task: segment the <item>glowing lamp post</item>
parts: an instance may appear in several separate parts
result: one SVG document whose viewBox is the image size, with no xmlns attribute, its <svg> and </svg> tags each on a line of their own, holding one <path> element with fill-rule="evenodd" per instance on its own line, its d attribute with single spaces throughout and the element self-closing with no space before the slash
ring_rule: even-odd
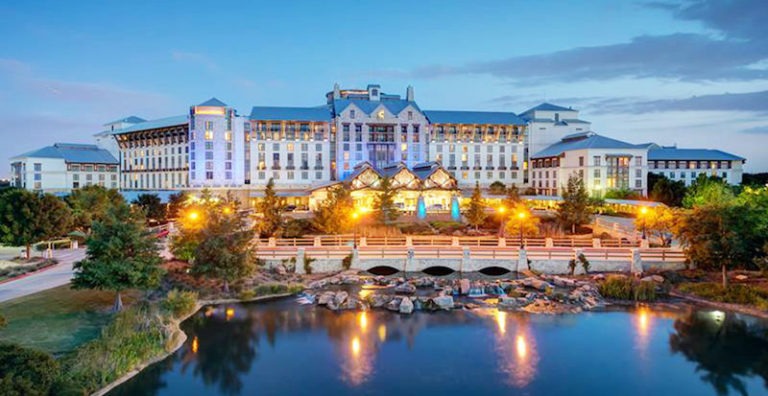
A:
<svg viewBox="0 0 768 396">
<path fill-rule="evenodd" d="M 505 216 L 506 212 L 506 207 L 502 206 L 500 206 L 497 210 L 498 215 L 499 213 L 500 219 L 500 225 L 498 233 L 499 238 L 503 237 L 504 235 Z"/>
<path fill-rule="evenodd" d="M 646 238 L 646 218 L 648 211 L 648 207 L 644 206 L 640 209 L 639 213 L 641 217 L 642 227 L 642 239 L 645 240 Z"/>
<path fill-rule="evenodd" d="M 353 223 L 353 249 L 357 249 L 357 222 L 360 216 L 360 214 L 356 211 L 354 211 L 351 215 L 351 216 Z"/>
<path fill-rule="evenodd" d="M 524 249 L 523 238 L 523 229 L 524 221 L 526 217 L 526 213 L 522 211 L 517 214 L 517 216 L 519 220 L 519 230 L 520 250 Z"/>
<path fill-rule="evenodd" d="M 198 220 L 199 220 L 200 216 L 198 212 L 196 211 L 191 211 L 188 215 L 187 217 L 190 221 L 195 222 Z"/>
</svg>

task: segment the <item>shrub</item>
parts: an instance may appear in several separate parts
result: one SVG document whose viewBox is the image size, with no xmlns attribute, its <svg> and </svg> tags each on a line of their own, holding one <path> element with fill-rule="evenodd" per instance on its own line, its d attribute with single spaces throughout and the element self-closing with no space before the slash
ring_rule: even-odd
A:
<svg viewBox="0 0 768 396">
<path fill-rule="evenodd" d="M 7 322 L 6 318 L 2 315 L 0 315 L 0 329 L 4 328 L 7 324 Z"/>
<path fill-rule="evenodd" d="M 578 255 L 578 259 L 581 263 L 585 273 L 589 273 L 590 263 L 582 252 Z"/>
<path fill-rule="evenodd" d="M 654 282 L 650 281 L 641 281 L 636 284 L 633 284 L 633 297 L 635 301 L 646 301 L 648 302 L 656 300 L 656 286 Z"/>
<path fill-rule="evenodd" d="M 0 395 L 49 395 L 50 389 L 60 372 L 59 364 L 52 356 L 44 352 L 31 349 L 26 349 L 14 344 L 2 342 L 0 346 Z"/>
<path fill-rule="evenodd" d="M 241 298 L 246 299 L 242 297 L 245 294 L 251 298 L 274 295 L 281 294 L 296 294 L 304 290 L 303 286 L 299 284 L 289 284 L 289 285 L 278 283 L 267 283 L 256 286 L 250 293 L 246 292 L 241 292 Z"/>
<path fill-rule="evenodd" d="M 571 275 L 573 276 L 575 273 L 576 264 L 576 260 L 575 259 L 571 259 L 568 263 L 569 270 Z"/>
<path fill-rule="evenodd" d="M 603 297 L 622 300 L 629 300 L 633 298 L 632 289 L 632 281 L 630 278 L 622 276 L 609 276 L 606 280 L 599 284 L 598 289 Z"/>
<path fill-rule="evenodd" d="M 297 294 L 303 292 L 304 288 L 304 286 L 300 284 L 290 284 L 289 286 L 288 284 L 287 292 L 291 294 Z"/>
<path fill-rule="evenodd" d="M 703 282 L 705 283 L 686 283 L 679 286 L 680 291 L 696 295 L 703 298 L 720 302 L 748 305 L 753 305 L 759 307 L 763 307 L 768 306 L 768 291 L 757 288 L 753 286 L 741 284 L 733 284 L 724 289 L 720 283 Z"/>
<path fill-rule="evenodd" d="M 343 258 L 341 263 L 344 270 L 349 270 L 351 267 L 353 258 L 353 254 L 349 253 L 351 254 L 348 255 Z"/>
<path fill-rule="evenodd" d="M 257 296 L 255 291 L 253 290 L 244 290 L 239 293 L 239 299 L 244 300 L 249 300 L 253 299 Z"/>
<path fill-rule="evenodd" d="M 311 263 L 317 260 L 315 259 L 305 255 L 303 259 L 303 267 L 306 274 L 311 275 L 312 273 L 312 268 Z"/>
<path fill-rule="evenodd" d="M 456 231 L 465 229 L 465 225 L 459 222 L 451 221 L 433 221 L 429 224 L 437 230 L 439 234 L 445 235 L 449 235 L 454 233 Z"/>
<path fill-rule="evenodd" d="M 313 232 L 314 230 L 311 223 L 308 219 L 291 219 L 286 222 L 283 230 L 282 237 L 287 238 L 300 238 L 304 236 Z"/>
<path fill-rule="evenodd" d="M 196 307 L 198 296 L 198 292 L 188 291 L 181 291 L 174 289 L 169 291 L 163 303 L 163 308 L 172 313 L 177 318 L 185 316 L 193 312 Z"/>
</svg>

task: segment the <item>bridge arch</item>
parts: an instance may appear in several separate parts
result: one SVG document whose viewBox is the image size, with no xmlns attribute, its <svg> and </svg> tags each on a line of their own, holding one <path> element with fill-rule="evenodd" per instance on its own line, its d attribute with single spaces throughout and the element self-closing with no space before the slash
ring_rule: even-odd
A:
<svg viewBox="0 0 768 396">
<path fill-rule="evenodd" d="M 449 275 L 457 271 L 452 268 L 445 266 L 437 266 L 431 266 L 423 269 L 422 272 L 428 275 L 435 276 L 444 276 Z"/>
<path fill-rule="evenodd" d="M 378 275 L 387 276 L 400 272 L 400 270 L 391 266 L 385 265 L 378 265 L 367 269 L 367 273 L 368 272 L 374 275 Z"/>
</svg>

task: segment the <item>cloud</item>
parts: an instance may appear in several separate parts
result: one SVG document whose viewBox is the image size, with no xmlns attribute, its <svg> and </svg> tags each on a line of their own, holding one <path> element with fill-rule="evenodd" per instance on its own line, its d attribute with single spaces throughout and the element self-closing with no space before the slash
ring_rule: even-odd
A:
<svg viewBox="0 0 768 396">
<path fill-rule="evenodd" d="M 666 9 L 674 10 L 673 14 L 677 19 L 699 21 L 705 26 L 723 33 L 726 37 L 753 40 L 764 40 L 768 35 L 768 25 L 766 21 L 768 17 L 768 9 L 765 0 L 732 0 L 728 1 L 716 0 L 697 0 L 689 2 L 680 3 L 675 7 L 668 4 Z"/>
<path fill-rule="evenodd" d="M 646 101 L 632 101 L 625 98 L 616 100 L 616 104 L 605 103 L 607 112 L 624 112 L 647 113 L 667 111 L 736 111 L 768 113 L 768 91 L 757 91 L 759 92 L 737 93 L 733 94 L 729 93 L 696 96 L 682 99 L 670 99 Z"/>
<path fill-rule="evenodd" d="M 744 129 L 740 131 L 739 132 L 747 134 L 753 134 L 768 135 L 768 125 L 763 125 L 765 126 L 760 126 Z"/>
</svg>

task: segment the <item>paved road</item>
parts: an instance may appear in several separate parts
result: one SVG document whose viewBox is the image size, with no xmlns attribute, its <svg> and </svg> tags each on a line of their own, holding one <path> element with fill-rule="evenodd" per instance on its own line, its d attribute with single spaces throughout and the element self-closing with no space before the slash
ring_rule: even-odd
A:
<svg viewBox="0 0 768 396">
<path fill-rule="evenodd" d="M 54 251 L 54 257 L 58 259 L 59 263 L 54 267 L 21 279 L 0 284 L 0 302 L 6 301 L 69 283 L 73 275 L 73 263 L 82 259 L 85 255 L 85 249 L 69 250 Z"/>
</svg>

